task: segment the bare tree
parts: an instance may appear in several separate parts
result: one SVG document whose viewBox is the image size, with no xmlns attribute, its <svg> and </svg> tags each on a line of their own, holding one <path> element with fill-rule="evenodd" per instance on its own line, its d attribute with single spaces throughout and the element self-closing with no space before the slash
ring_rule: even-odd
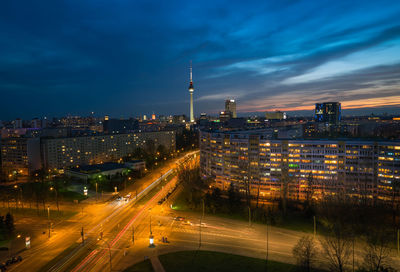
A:
<svg viewBox="0 0 400 272">
<path fill-rule="evenodd" d="M 389 243 L 390 243 L 389 236 L 384 233 L 385 232 L 379 231 L 369 232 L 367 239 L 366 247 L 364 249 L 364 260 L 363 265 L 365 270 L 373 272 L 386 271 L 390 268 L 390 260 L 391 262 L 390 255 L 391 251 Z"/>
<path fill-rule="evenodd" d="M 336 226 L 332 231 L 330 235 L 327 235 L 321 238 L 321 244 L 326 255 L 330 270 L 333 271 L 344 272 L 347 264 L 348 264 L 351 253 L 352 240 L 348 236 L 343 228 Z"/>
<path fill-rule="evenodd" d="M 394 180 L 392 184 L 392 198 L 391 202 L 392 212 L 392 216 L 393 226 L 397 225 L 396 224 L 396 216 L 398 209 L 398 199 L 397 201 L 395 200 L 399 198 L 398 197 L 400 190 L 400 181 L 396 180 Z"/>
<path fill-rule="evenodd" d="M 305 271 L 310 272 L 316 259 L 317 254 L 317 250 L 315 245 L 314 240 L 311 236 L 304 236 L 300 238 L 300 239 L 294 247 L 292 251 L 294 257 L 296 258 L 298 266 L 301 268 L 301 271 Z"/>
</svg>

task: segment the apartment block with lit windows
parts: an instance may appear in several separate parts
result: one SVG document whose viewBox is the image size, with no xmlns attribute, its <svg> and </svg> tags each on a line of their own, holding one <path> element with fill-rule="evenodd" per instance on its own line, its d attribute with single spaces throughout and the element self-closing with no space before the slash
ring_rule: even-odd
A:
<svg viewBox="0 0 400 272">
<path fill-rule="evenodd" d="M 156 132 L 146 132 L 122 134 L 85 136 L 74 137 L 47 138 L 43 137 L 29 138 L 21 137 L 1 139 L 1 155 L 2 169 L 8 176 L 13 175 L 27 175 L 36 170 L 43 168 L 60 170 L 81 165 L 94 164 L 113 161 L 120 159 L 130 154 L 138 147 L 146 147 L 149 142 L 153 142 L 156 149 L 161 144 L 169 151 L 174 152 L 176 148 L 176 138 L 175 131 L 160 131 Z"/>
<path fill-rule="evenodd" d="M 148 132 L 121 134 L 103 135 L 63 138 L 42 139 L 41 145 L 43 162 L 46 169 L 64 169 L 80 165 L 92 164 L 96 164 L 118 160 L 132 153 L 137 147 L 146 147 L 146 142 L 152 141 L 157 149 L 158 145 L 163 145 L 168 151 L 175 151 L 176 145 L 174 131 L 161 131 L 157 132 Z"/>
<path fill-rule="evenodd" d="M 319 199 L 326 195 L 344 194 L 369 199 L 380 199 L 389 200 L 393 195 L 393 186 L 395 182 L 400 183 L 400 142 L 387 142 L 344 140 L 272 140 L 270 134 L 262 130 L 256 131 L 245 131 L 223 132 L 217 131 L 200 133 L 200 160 L 201 172 L 203 176 L 215 179 L 215 186 L 226 191 L 232 182 L 241 191 L 245 191 L 245 184 L 249 183 L 251 193 L 255 195 L 259 193 L 261 197 L 270 198 L 276 198 L 280 197 L 282 186 L 281 181 L 284 176 L 289 182 L 289 197 L 303 200 L 308 192 L 313 191 L 313 198 Z"/>
<path fill-rule="evenodd" d="M 30 138 L 19 137 L 15 138 L 5 138 L 1 139 L 1 161 L 2 171 L 10 178 L 14 178 L 19 175 L 27 175 L 35 170 L 40 169 L 41 165 L 40 150 L 40 142 L 39 138 Z"/>
</svg>

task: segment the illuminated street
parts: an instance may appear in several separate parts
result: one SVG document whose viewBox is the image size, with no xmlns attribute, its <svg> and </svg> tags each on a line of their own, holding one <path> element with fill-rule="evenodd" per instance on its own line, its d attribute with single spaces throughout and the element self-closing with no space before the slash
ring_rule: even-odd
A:
<svg viewBox="0 0 400 272">
<path fill-rule="evenodd" d="M 129 202 L 114 200 L 115 201 L 99 204 L 86 205 L 84 210 L 72 218 L 61 223 L 56 226 L 54 231 L 48 240 L 41 238 L 42 244 L 35 244 L 35 238 L 32 239 L 32 245 L 31 249 L 24 251 L 21 255 L 25 261 L 10 268 L 10 271 L 19 271 L 23 269 L 28 269 L 31 271 L 37 271 L 63 251 L 72 245 L 81 242 L 81 230 L 84 226 L 85 242 L 85 246 L 78 245 L 73 253 L 55 264 L 51 271 L 68 271 L 68 265 L 83 254 L 86 249 L 91 247 L 97 245 L 101 230 L 103 230 L 104 236 L 104 240 L 99 242 L 100 244 L 110 237 L 116 239 L 109 242 L 112 248 L 118 241 L 128 228 L 124 229 L 124 223 L 128 222 L 135 213 L 140 213 L 144 208 L 141 206 L 136 206 L 134 200 Z M 138 191 L 138 198 L 147 193 L 160 179 L 161 172 L 164 178 L 172 173 L 171 169 L 182 160 L 178 159 L 169 163 L 152 173 L 141 180 L 131 185 L 128 189 L 134 192 Z M 171 186 L 177 179 L 173 179 L 170 182 Z M 163 192 L 167 191 L 169 184 Z M 149 205 L 145 203 L 145 208 Z"/>
</svg>

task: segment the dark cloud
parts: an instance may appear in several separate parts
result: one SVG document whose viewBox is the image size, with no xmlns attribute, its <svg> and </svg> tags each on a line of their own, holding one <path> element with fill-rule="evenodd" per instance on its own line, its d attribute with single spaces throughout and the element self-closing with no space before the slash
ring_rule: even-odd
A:
<svg viewBox="0 0 400 272">
<path fill-rule="evenodd" d="M 312 72 L 329 63 L 371 49 L 387 48 L 399 41 L 400 29 L 397 19 L 400 15 L 400 5 L 394 1 L 384 1 L 372 3 L 363 1 L 234 1 L 132 1 L 120 0 L 111 2 L 95 0 L 77 1 L 15 1 L 5 0 L 0 5 L 0 93 L 3 101 L 9 101 L 0 108 L 0 119 L 49 115 L 84 114 L 90 111 L 118 116 L 126 116 L 154 112 L 161 114 L 188 113 L 188 62 L 194 60 L 196 112 L 215 112 L 223 107 L 223 97 L 237 97 L 243 111 L 252 106 L 259 111 L 274 107 L 294 107 L 298 104 L 307 105 L 309 96 L 327 99 L 336 94 L 338 99 L 346 99 L 352 103 L 364 99 L 394 96 L 399 87 L 397 66 L 393 63 L 372 63 L 367 66 L 341 74 L 333 74 L 328 78 L 288 85 L 283 84 L 286 80 Z M 277 97 L 289 96 L 293 93 L 297 95 L 298 103 L 290 101 L 283 105 Z M 370 91 L 379 88 L 380 92 Z"/>
</svg>

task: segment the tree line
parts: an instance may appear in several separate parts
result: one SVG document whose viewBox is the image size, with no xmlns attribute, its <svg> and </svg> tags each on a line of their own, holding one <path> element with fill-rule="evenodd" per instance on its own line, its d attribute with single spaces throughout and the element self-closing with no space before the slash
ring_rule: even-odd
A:
<svg viewBox="0 0 400 272">
<path fill-rule="evenodd" d="M 184 187 L 184 200 L 189 209 L 201 211 L 203 202 L 207 213 L 217 214 L 238 215 L 243 218 L 271 225 L 284 226 L 285 220 L 293 220 L 293 216 L 307 222 L 311 226 L 315 216 L 317 232 L 322 235 L 302 237 L 292 252 L 298 261 L 301 271 L 310 271 L 320 265 L 316 260 L 322 260 L 327 264 L 330 271 L 354 271 L 374 271 L 394 271 L 391 265 L 397 238 L 398 230 L 400 226 L 398 210 L 392 208 L 398 205 L 392 203 L 366 202 L 356 198 L 352 198 L 344 194 L 327 195 L 318 201 L 313 198 L 313 189 L 306 190 L 304 199 L 288 198 L 285 188 L 290 182 L 282 183 L 281 196 L 277 204 L 273 202 L 268 203 L 260 201 L 246 189 L 239 190 L 238 186 L 232 183 L 226 191 L 222 191 L 218 188 L 212 187 L 213 181 L 202 179 L 199 167 L 180 169 L 178 176 Z M 306 181 L 312 186 L 313 180 L 311 174 Z M 355 248 L 362 248 L 361 253 L 354 253 Z M 244 180 L 244 188 L 246 188 L 246 181 Z"/>
</svg>

